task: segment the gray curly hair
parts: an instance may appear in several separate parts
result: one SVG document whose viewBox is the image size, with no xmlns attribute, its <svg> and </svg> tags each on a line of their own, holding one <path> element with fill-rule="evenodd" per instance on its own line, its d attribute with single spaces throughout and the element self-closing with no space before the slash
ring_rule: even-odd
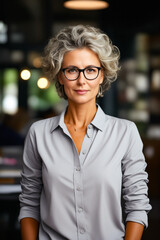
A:
<svg viewBox="0 0 160 240">
<path fill-rule="evenodd" d="M 70 26 L 63 29 L 54 37 L 50 39 L 48 43 L 44 49 L 44 53 L 42 59 L 42 67 L 44 72 L 50 81 L 55 81 L 55 85 L 59 96 L 68 99 L 64 91 L 63 85 L 60 84 L 58 78 L 58 74 L 61 69 L 62 64 L 65 53 L 74 50 L 78 48 L 87 48 L 91 50 L 97 54 L 103 68 L 104 74 L 104 79 L 101 85 L 101 89 L 102 93 L 99 95 L 102 96 L 105 91 L 108 90 L 112 82 L 116 80 L 118 71 L 120 69 L 119 65 L 119 61 L 120 53 L 118 48 L 114 45 L 112 43 L 108 36 L 99 29 L 91 26 L 78 25 L 76 26 Z"/>
</svg>

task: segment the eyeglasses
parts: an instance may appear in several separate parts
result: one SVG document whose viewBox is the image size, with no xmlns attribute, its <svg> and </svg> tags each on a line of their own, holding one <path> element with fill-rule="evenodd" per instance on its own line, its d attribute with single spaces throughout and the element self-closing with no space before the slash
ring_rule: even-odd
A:
<svg viewBox="0 0 160 240">
<path fill-rule="evenodd" d="M 83 69 L 80 69 L 76 67 L 70 67 L 61 69 L 61 70 L 64 74 L 67 79 L 71 81 L 77 80 L 79 77 L 81 72 L 83 72 L 84 77 L 88 80 L 93 80 L 97 78 L 99 74 L 99 72 L 102 68 L 103 67 L 89 66 Z"/>
</svg>

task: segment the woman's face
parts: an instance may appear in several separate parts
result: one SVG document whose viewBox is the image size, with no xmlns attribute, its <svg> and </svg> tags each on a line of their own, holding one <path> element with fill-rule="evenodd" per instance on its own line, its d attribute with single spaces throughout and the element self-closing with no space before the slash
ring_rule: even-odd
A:
<svg viewBox="0 0 160 240">
<path fill-rule="evenodd" d="M 76 80 L 72 81 L 68 80 L 65 75 L 64 72 L 61 71 L 59 75 L 59 80 L 60 84 L 64 85 L 64 90 L 69 102 L 73 102 L 79 104 L 88 103 L 86 102 L 94 101 L 95 103 L 95 99 L 99 89 L 99 85 L 103 82 L 103 72 L 102 68 L 99 72 L 99 73 L 98 77 L 93 80 L 87 80 L 84 76 L 83 71 L 82 73 L 81 71 L 79 76 Z M 95 53 L 91 50 L 87 48 L 82 48 L 84 49 L 76 49 L 72 51 L 66 53 L 63 60 L 62 69 L 66 68 L 71 68 L 71 70 L 69 69 L 69 74 L 74 74 L 76 68 L 81 69 L 88 67 L 87 74 L 91 74 L 92 72 L 92 67 L 89 66 L 101 67 L 101 64 L 99 59 L 96 53 Z"/>
</svg>

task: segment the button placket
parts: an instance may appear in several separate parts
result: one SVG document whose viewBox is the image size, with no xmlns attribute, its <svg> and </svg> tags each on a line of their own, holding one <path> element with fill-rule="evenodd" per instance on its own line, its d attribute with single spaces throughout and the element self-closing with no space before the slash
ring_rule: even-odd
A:
<svg viewBox="0 0 160 240">
<path fill-rule="evenodd" d="M 87 133 L 84 139 L 81 150 L 80 156 L 79 156 L 81 164 L 83 164 L 86 158 L 87 158 L 87 154 L 89 150 L 92 143 L 93 131 L 93 126 L 91 125 L 89 125 L 87 129 Z"/>
<path fill-rule="evenodd" d="M 75 169 L 74 173 L 74 177 L 75 195 L 75 199 L 76 215 L 77 221 L 78 235 L 79 235 L 78 239 L 82 240 L 87 239 L 86 232 L 86 224 L 83 202 L 83 186 L 82 175 L 83 177 L 82 168 L 80 166 L 76 166 Z"/>
<path fill-rule="evenodd" d="M 86 133 L 86 135 L 83 142 L 80 155 L 79 156 L 77 151 L 74 151 L 75 157 L 74 179 L 74 183 L 75 203 L 75 212 L 77 224 L 77 228 L 78 240 L 85 240 L 89 239 L 87 223 L 85 210 L 84 205 L 84 198 L 83 179 L 83 166 L 85 159 L 87 159 L 88 152 L 92 144 L 93 137 L 94 131 L 92 124 L 90 127 L 88 126 L 87 132 L 89 131 L 91 138 L 88 137 Z"/>
<path fill-rule="evenodd" d="M 87 129 L 87 136 L 88 138 L 92 138 L 93 134 L 93 126 L 91 125 L 89 125 Z"/>
</svg>

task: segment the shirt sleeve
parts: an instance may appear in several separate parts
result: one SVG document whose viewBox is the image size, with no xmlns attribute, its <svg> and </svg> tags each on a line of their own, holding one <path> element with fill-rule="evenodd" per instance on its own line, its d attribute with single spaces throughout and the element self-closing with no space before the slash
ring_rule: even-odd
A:
<svg viewBox="0 0 160 240">
<path fill-rule="evenodd" d="M 125 207 L 126 221 L 131 221 L 136 222 L 142 224 L 147 228 L 148 224 L 148 218 L 147 214 L 151 209 L 151 205 L 149 204 L 148 191 L 148 185 L 147 187 L 148 179 L 148 175 L 146 171 L 146 166 L 147 166 L 143 153 L 143 144 L 136 126 L 132 121 L 130 127 L 129 131 L 130 133 L 129 135 L 128 148 L 126 153 L 122 162 L 123 182 L 123 186 L 122 190 L 123 198 L 125 203 Z"/>
<path fill-rule="evenodd" d="M 23 218 L 30 217 L 36 219 L 38 222 L 40 218 L 40 198 L 42 186 L 41 167 L 41 159 L 38 153 L 36 139 L 34 131 L 34 124 L 33 124 L 30 129 L 26 137 L 24 146 L 23 159 L 23 164 L 21 176 L 22 176 L 21 183 L 22 192 L 21 193 L 19 197 L 20 205 L 19 221 Z"/>
</svg>

